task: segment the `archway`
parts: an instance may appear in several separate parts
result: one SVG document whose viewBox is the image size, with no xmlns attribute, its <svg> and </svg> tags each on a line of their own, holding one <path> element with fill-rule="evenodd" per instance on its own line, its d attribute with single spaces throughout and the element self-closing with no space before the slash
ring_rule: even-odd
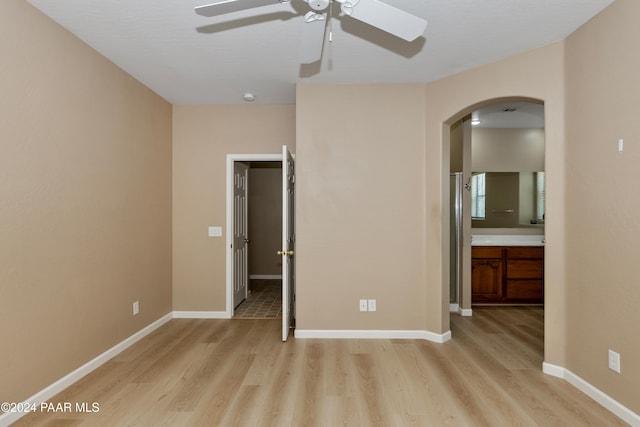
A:
<svg viewBox="0 0 640 427">
<path fill-rule="evenodd" d="M 455 123 L 456 127 L 465 119 L 466 125 L 461 132 L 469 139 L 471 127 L 468 120 L 473 112 L 491 105 L 510 103 L 525 103 L 545 105 L 543 101 L 539 99 L 524 97 L 501 97 L 478 102 L 468 106 L 452 116 L 442 124 L 442 168 L 450 173 L 451 141 L 451 128 Z M 467 220 L 462 228 L 463 237 L 461 250 L 463 279 L 466 283 L 466 295 L 458 295 L 458 304 L 453 305 L 458 312 L 463 315 L 471 316 L 471 295 L 470 291 L 471 273 L 471 219 L 467 211 Z M 442 179 L 443 232 L 449 232 L 453 220 L 450 214 L 451 208 L 449 186 L 449 179 Z M 443 273 L 448 270 L 454 253 L 450 251 L 449 241 L 443 238 Z M 443 278 L 445 290 L 442 294 L 447 300 L 443 307 L 449 306 L 449 292 L 451 281 L 451 275 L 444 273 Z M 470 151 L 465 159 L 467 163 L 465 170 L 463 182 L 467 182 L 471 178 Z M 468 198 L 465 204 L 469 206 Z"/>
</svg>

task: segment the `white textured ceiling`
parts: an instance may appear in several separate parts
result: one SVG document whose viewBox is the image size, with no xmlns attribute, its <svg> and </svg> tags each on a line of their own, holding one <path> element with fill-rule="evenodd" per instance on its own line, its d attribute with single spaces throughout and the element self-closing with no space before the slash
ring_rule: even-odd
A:
<svg viewBox="0 0 640 427">
<path fill-rule="evenodd" d="M 542 104 L 527 102 L 506 102 L 504 103 L 498 103 L 486 106 L 472 113 L 472 119 L 476 119 L 479 123 L 473 126 L 483 128 L 535 128 L 540 129 L 544 128 L 544 105 Z"/>
<path fill-rule="evenodd" d="M 326 42 L 322 60 L 314 64 L 300 66 L 298 48 L 304 13 L 310 9 L 302 0 L 281 4 L 276 0 L 272 6 L 211 18 L 195 15 L 193 7 L 212 2 L 202 0 L 27 0 L 33 5 L 167 100 L 175 104 L 241 104 L 243 92 L 255 92 L 256 103 L 295 103 L 295 83 L 300 82 L 363 83 L 414 83 L 431 81 L 563 39 L 614 0 L 383 0 L 387 3 L 426 19 L 429 23 L 424 36 L 410 44 L 348 17 L 336 16 L 332 19 L 333 43 Z"/>
</svg>

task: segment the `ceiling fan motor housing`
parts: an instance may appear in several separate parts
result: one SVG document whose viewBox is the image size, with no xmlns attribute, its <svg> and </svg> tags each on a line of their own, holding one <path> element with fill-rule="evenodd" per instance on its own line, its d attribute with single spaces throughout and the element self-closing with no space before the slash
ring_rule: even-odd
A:
<svg viewBox="0 0 640 427">
<path fill-rule="evenodd" d="M 330 4 L 330 0 L 308 0 L 308 3 L 310 7 L 314 10 L 319 11 L 325 10 L 329 5 Z"/>
</svg>

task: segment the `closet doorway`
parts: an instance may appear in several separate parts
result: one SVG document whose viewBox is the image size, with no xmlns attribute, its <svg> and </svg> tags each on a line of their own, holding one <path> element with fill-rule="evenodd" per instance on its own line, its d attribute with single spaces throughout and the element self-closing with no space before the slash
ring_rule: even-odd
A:
<svg viewBox="0 0 640 427">
<path fill-rule="evenodd" d="M 295 271 L 294 265 L 295 234 L 294 207 L 295 169 L 293 156 L 284 145 L 282 155 L 265 154 L 261 155 L 227 155 L 227 285 L 226 310 L 229 318 L 282 319 L 282 340 L 286 342 L 290 329 L 295 325 Z"/>
<path fill-rule="evenodd" d="M 266 319 L 273 318 L 282 319 L 282 259 L 276 254 L 281 248 L 282 224 L 282 162 L 257 161 L 243 163 L 247 166 L 248 183 L 247 212 L 248 253 L 246 277 L 248 281 L 246 294 L 239 298 L 234 295 L 234 318 L 243 318 Z"/>
</svg>

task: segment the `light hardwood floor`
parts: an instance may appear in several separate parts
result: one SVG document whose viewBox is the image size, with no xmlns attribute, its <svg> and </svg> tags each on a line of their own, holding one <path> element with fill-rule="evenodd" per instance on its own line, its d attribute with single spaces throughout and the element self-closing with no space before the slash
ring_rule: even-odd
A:
<svg viewBox="0 0 640 427">
<path fill-rule="evenodd" d="M 57 402 L 99 402 L 99 413 L 32 414 L 18 421 L 15 426 L 217 426 L 607 426 L 626 425 L 565 381 L 542 374 L 543 342 L 543 310 L 539 308 L 476 308 L 472 318 L 452 316 L 453 340 L 442 345 L 420 340 L 290 340 L 286 343 L 280 342 L 280 320 L 173 320 L 51 400 Z"/>
</svg>

